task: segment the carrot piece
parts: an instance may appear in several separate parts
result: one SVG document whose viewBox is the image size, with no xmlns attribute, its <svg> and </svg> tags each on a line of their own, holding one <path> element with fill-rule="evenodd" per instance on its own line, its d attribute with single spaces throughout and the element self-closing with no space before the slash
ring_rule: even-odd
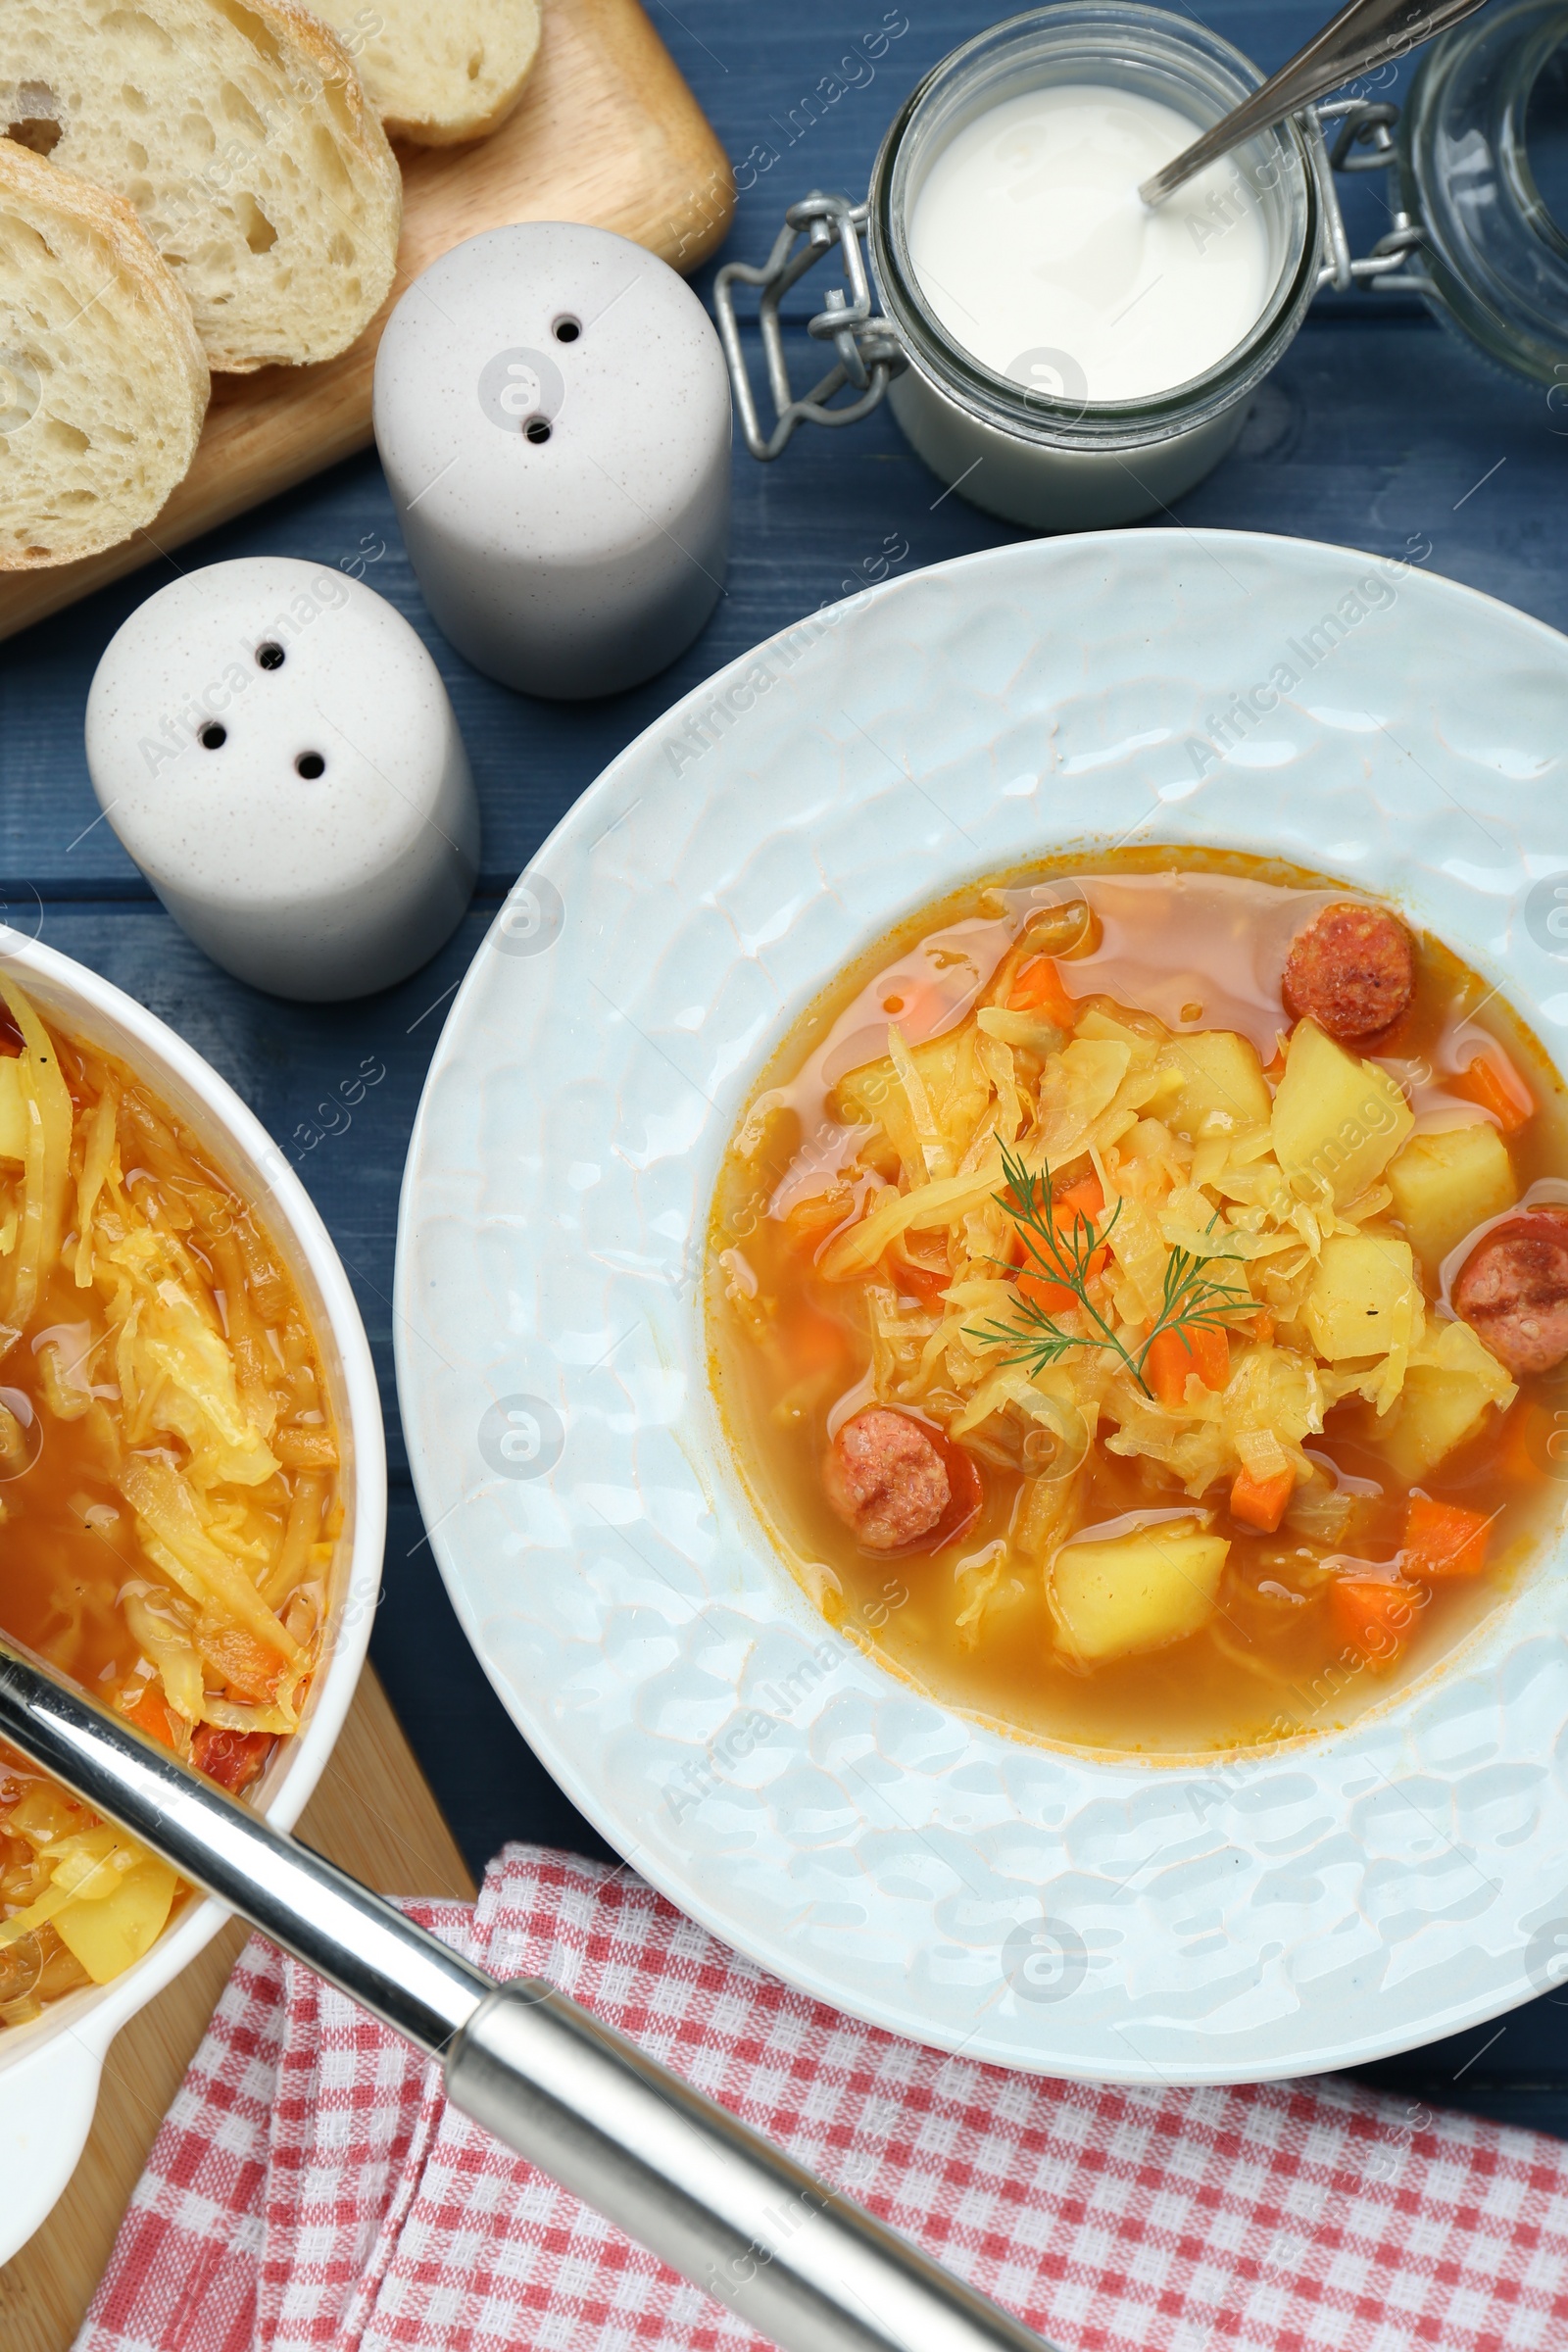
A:
<svg viewBox="0 0 1568 2352">
<path fill-rule="evenodd" d="M 1017 1011 L 1038 1010 L 1059 1027 L 1070 1029 L 1076 1025 L 1077 1002 L 1064 989 L 1055 961 L 1051 956 L 1040 956 L 1023 966 L 1013 980 L 1007 1000 L 1007 1009 Z"/>
<path fill-rule="evenodd" d="M 1104 1194 L 1098 1175 L 1092 1171 L 1053 1195 L 1049 1207 L 1051 1223 L 1070 1231 L 1080 1216 L 1098 1217 L 1104 1209 Z M 1005 1197 L 1010 1211 L 1021 1213 L 1032 1204 L 1024 1201 L 1009 1188 Z"/>
<path fill-rule="evenodd" d="M 1454 1578 L 1478 1575 L 1485 1565 L 1490 1520 L 1486 1515 L 1414 1493 L 1407 1502 L 1402 1565 L 1406 1573 L 1419 1577 Z"/>
<path fill-rule="evenodd" d="M 1103 1191 L 1099 1176 L 1092 1171 L 1054 1196 L 1052 1204 L 1053 1223 L 1069 1227 L 1080 1216 L 1099 1217 L 1105 1206 Z"/>
<path fill-rule="evenodd" d="M 1276 1325 L 1274 1316 L 1267 1309 L 1260 1309 L 1253 1320 L 1251 1335 L 1261 1346 L 1271 1343 L 1275 1335 Z"/>
<path fill-rule="evenodd" d="M 148 1683 L 139 1692 L 133 1704 L 122 1710 L 127 1720 L 154 1739 L 171 1747 L 176 1746 L 176 1736 L 172 1718 L 157 1683 Z"/>
<path fill-rule="evenodd" d="M 1295 1479 L 1293 1470 L 1288 1467 L 1269 1477 L 1257 1480 L 1244 1468 L 1238 1472 L 1231 1491 L 1230 1509 L 1234 1517 L 1260 1532 L 1272 1534 L 1277 1531 L 1294 1491 Z"/>
<path fill-rule="evenodd" d="M 1336 1637 L 1374 1668 L 1391 1665 L 1399 1654 L 1417 1608 L 1417 1596 L 1412 1587 L 1399 1583 L 1341 1577 L 1328 1590 L 1330 1616 Z"/>
<path fill-rule="evenodd" d="M 272 1736 L 255 1733 L 236 1733 L 205 1722 L 197 1727 L 193 1744 L 193 1759 L 198 1769 L 235 1794 L 243 1790 L 260 1774 L 276 1742 Z"/>
<path fill-rule="evenodd" d="M 930 1267 L 908 1257 L 896 1257 L 890 1251 L 882 1261 L 888 1278 L 895 1288 L 926 1304 L 930 1304 L 944 1294 L 953 1282 L 954 1277 L 949 1269 Z"/>
<path fill-rule="evenodd" d="M 1191 1342 L 1191 1348 L 1201 1383 L 1212 1391 L 1222 1391 L 1227 1385 L 1230 1374 L 1230 1344 L 1228 1332 L 1222 1328 L 1200 1325 L 1179 1328 L 1181 1339 Z"/>
<path fill-rule="evenodd" d="M 1016 1279 L 1016 1294 L 1021 1300 L 1047 1314 L 1054 1314 L 1078 1304 L 1077 1293 L 1066 1284 L 1047 1276 L 1031 1264 L 1020 1270 Z"/>
<path fill-rule="evenodd" d="M 1184 1404 L 1187 1374 L 1197 1368 L 1192 1353 L 1184 1348 L 1175 1330 L 1166 1330 L 1153 1340 L 1147 1353 L 1143 1367 L 1146 1379 L 1162 1404 L 1174 1408 Z"/>
<path fill-rule="evenodd" d="M 1455 1091 L 1495 1115 L 1504 1134 L 1517 1133 L 1534 1114 L 1537 1105 L 1525 1081 L 1501 1048 L 1494 1046 L 1476 1054 L 1452 1083 Z"/>
<path fill-rule="evenodd" d="M 1185 1402 L 1187 1378 L 1195 1372 L 1204 1387 L 1216 1391 L 1224 1389 L 1229 1377 L 1229 1336 L 1223 1328 L 1179 1324 L 1160 1331 L 1149 1348 L 1144 1365 L 1145 1374 L 1158 1400 L 1167 1407 L 1178 1408 Z"/>
<path fill-rule="evenodd" d="M 1050 1217 L 1056 1246 L 1053 1253 L 1027 1258 L 1016 1279 L 1018 1297 L 1048 1313 L 1055 1313 L 1077 1303 L 1077 1294 L 1069 1284 L 1054 1277 L 1050 1268 L 1056 1266 L 1065 1274 L 1071 1262 L 1066 1246 L 1085 1238 L 1077 1232 L 1080 1225 L 1099 1216 L 1104 1209 L 1104 1195 L 1098 1176 L 1091 1172 L 1053 1198 Z M 1100 1244 L 1088 1254 L 1086 1275 L 1098 1276 L 1109 1258 L 1109 1245 Z"/>
</svg>

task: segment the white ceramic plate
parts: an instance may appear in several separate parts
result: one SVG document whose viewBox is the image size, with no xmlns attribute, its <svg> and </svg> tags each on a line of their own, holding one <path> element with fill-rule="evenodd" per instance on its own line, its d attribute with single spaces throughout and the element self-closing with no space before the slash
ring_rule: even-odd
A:
<svg viewBox="0 0 1568 2352">
<path fill-rule="evenodd" d="M 81 964 L 0 926 L 0 963 L 66 1031 L 96 1042 L 139 1072 L 208 1147 L 239 1191 L 260 1207 L 312 1317 L 339 1435 L 345 1521 L 336 1559 L 321 1667 L 313 1682 L 300 1733 L 278 1748 L 258 1789 L 261 1808 L 277 1827 L 292 1828 L 319 1778 L 348 1710 L 365 1656 L 382 1571 L 385 1525 L 385 1456 L 378 1392 L 369 1349 L 351 1289 L 327 1232 L 289 1163 L 236 1094 L 189 1046 L 142 1006 Z M 70 1994 L 32 2024 L 0 2032 L 0 2264 L 9 2259 L 41 2223 L 70 2180 L 92 2122 L 101 2071 L 116 2033 L 200 1951 L 230 1915 L 213 1899 L 189 1903 L 145 1958 L 107 1985 Z"/>
<path fill-rule="evenodd" d="M 775 1559 L 725 1453 L 704 1372 L 699 1261 L 715 1169 L 752 1076 L 803 1005 L 867 941 L 962 879 L 1083 842 L 1201 842 L 1280 854 L 1395 899 L 1508 991 L 1560 1062 L 1568 1013 L 1568 928 L 1551 878 L 1567 867 L 1568 642 L 1507 609 L 1404 564 L 1264 536 L 1147 529 L 1018 545 L 901 579 L 782 635 L 689 697 L 611 766 L 553 835 L 464 982 L 430 1074 L 405 1180 L 398 1275 L 400 1396 L 418 1493 L 455 1606 L 505 1705 L 579 1808 L 673 1902 L 793 1984 L 893 2031 L 1008 2067 L 1140 2082 L 1250 2080 L 1358 2063 L 1479 2022 L 1541 1989 L 1568 1925 L 1568 1558 L 1559 1553 L 1444 1668 L 1343 1735 L 1211 1767 L 1082 1759 L 982 1728 L 908 1690 L 829 1633 Z"/>
</svg>

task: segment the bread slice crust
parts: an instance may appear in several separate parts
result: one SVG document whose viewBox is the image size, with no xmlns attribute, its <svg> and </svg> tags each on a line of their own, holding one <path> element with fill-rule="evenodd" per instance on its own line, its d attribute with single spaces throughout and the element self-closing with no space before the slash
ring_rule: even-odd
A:
<svg viewBox="0 0 1568 2352">
<path fill-rule="evenodd" d="M 244 373 L 269 364 L 304 365 L 335 357 L 360 335 L 392 288 L 403 192 L 397 162 L 338 36 L 293 0 L 5 0 L 0 9 L 0 110 L 31 147 L 131 203 L 153 242 L 181 278 L 212 368 Z"/>
<path fill-rule="evenodd" d="M 318 0 L 318 14 L 340 34 L 356 61 L 369 103 L 376 108 L 390 137 L 420 145 L 444 146 L 485 137 L 514 110 L 536 60 L 541 31 L 539 0 Z"/>
<path fill-rule="evenodd" d="M 211 377 L 187 298 L 126 201 L 52 165 L 10 139 L 0 139 L 0 571 L 44 568 L 98 553 L 152 523 L 194 457 L 208 403 Z"/>
</svg>

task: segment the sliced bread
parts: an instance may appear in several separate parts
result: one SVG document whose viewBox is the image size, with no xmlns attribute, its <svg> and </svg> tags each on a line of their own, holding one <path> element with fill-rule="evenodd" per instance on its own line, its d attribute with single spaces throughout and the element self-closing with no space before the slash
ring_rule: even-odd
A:
<svg viewBox="0 0 1568 2352">
<path fill-rule="evenodd" d="M 60 564 L 101 551 L 152 522 L 192 461 L 208 404 L 210 375 L 185 294 L 127 203 L 0 138 L 0 571 Z"/>
<path fill-rule="evenodd" d="M 4 0 L 0 7 L 0 124 L 18 142 L 130 201 L 157 248 L 181 277 L 212 368 L 244 372 L 272 362 L 302 364 L 331 358 L 352 343 L 384 300 L 392 281 L 401 215 L 401 177 L 379 122 L 366 104 L 354 65 L 333 32 L 289 0 Z"/>
<path fill-rule="evenodd" d="M 447 145 L 487 135 L 514 110 L 534 61 L 540 38 L 539 0 L 317 0 L 317 13 L 334 27 L 357 63 L 369 104 L 376 108 L 390 136 L 427 145 Z"/>
</svg>

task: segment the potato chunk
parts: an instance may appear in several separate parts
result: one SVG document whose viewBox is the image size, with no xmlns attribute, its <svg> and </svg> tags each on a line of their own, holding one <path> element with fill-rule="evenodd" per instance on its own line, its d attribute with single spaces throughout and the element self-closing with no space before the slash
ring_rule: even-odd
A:
<svg viewBox="0 0 1568 2352">
<path fill-rule="evenodd" d="M 1479 1431 L 1491 1405 L 1506 1410 L 1519 1392 L 1506 1371 L 1466 1323 L 1454 1321 L 1429 1328 L 1428 1339 L 1406 1372 L 1400 1397 L 1377 1431 L 1377 1442 L 1395 1474 L 1406 1484 L 1413 1483 Z"/>
<path fill-rule="evenodd" d="M 1407 1484 L 1420 1478 L 1479 1429 L 1491 1399 L 1481 1386 L 1467 1375 L 1418 1366 L 1407 1371 L 1400 1398 L 1390 1417 L 1391 1425 L 1381 1435 L 1381 1446 L 1393 1470 Z"/>
<path fill-rule="evenodd" d="M 1310 1020 L 1302 1020 L 1292 1034 L 1286 1067 L 1273 1102 L 1271 1124 L 1275 1155 L 1287 1177 L 1308 1197 L 1327 1185 L 1341 1206 L 1367 1191 L 1398 1150 L 1413 1126 L 1413 1115 L 1395 1080 L 1371 1062 L 1359 1059 L 1332 1041 Z"/>
<path fill-rule="evenodd" d="M 1176 1037 L 1162 1050 L 1160 1066 L 1179 1075 L 1179 1089 L 1161 1110 L 1166 1124 L 1193 1143 L 1269 1125 L 1271 1099 L 1258 1053 L 1250 1040 L 1232 1032 L 1216 1030 Z"/>
<path fill-rule="evenodd" d="M 1228 1540 L 1202 1533 L 1193 1521 L 1166 1522 L 1122 1536 L 1067 1544 L 1056 1555 L 1051 1576 L 1050 1596 L 1059 1648 L 1079 1664 L 1090 1668 L 1121 1656 L 1160 1649 L 1199 1631 L 1211 1615 L 1229 1546 Z"/>
<path fill-rule="evenodd" d="M 1319 1265 L 1305 1301 L 1304 1320 L 1318 1354 L 1330 1362 L 1386 1354 L 1392 1347 L 1410 1338 L 1415 1305 L 1420 1297 L 1410 1245 L 1391 1235 L 1333 1235 L 1324 1242 Z"/>
<path fill-rule="evenodd" d="M 1497 1129 L 1484 1120 L 1474 1124 L 1412 1137 L 1388 1166 L 1388 1178 L 1396 1210 L 1419 1259 L 1434 1278 L 1445 1257 L 1474 1227 L 1513 1206 L 1519 1195 L 1511 1159 Z"/>
<path fill-rule="evenodd" d="M 168 1921 L 177 1882 L 174 1870 L 159 1858 L 147 1854 L 101 1898 L 70 1900 L 55 1916 L 53 1924 L 64 1942 L 96 1984 L 108 1983 L 147 1953 Z"/>
</svg>

